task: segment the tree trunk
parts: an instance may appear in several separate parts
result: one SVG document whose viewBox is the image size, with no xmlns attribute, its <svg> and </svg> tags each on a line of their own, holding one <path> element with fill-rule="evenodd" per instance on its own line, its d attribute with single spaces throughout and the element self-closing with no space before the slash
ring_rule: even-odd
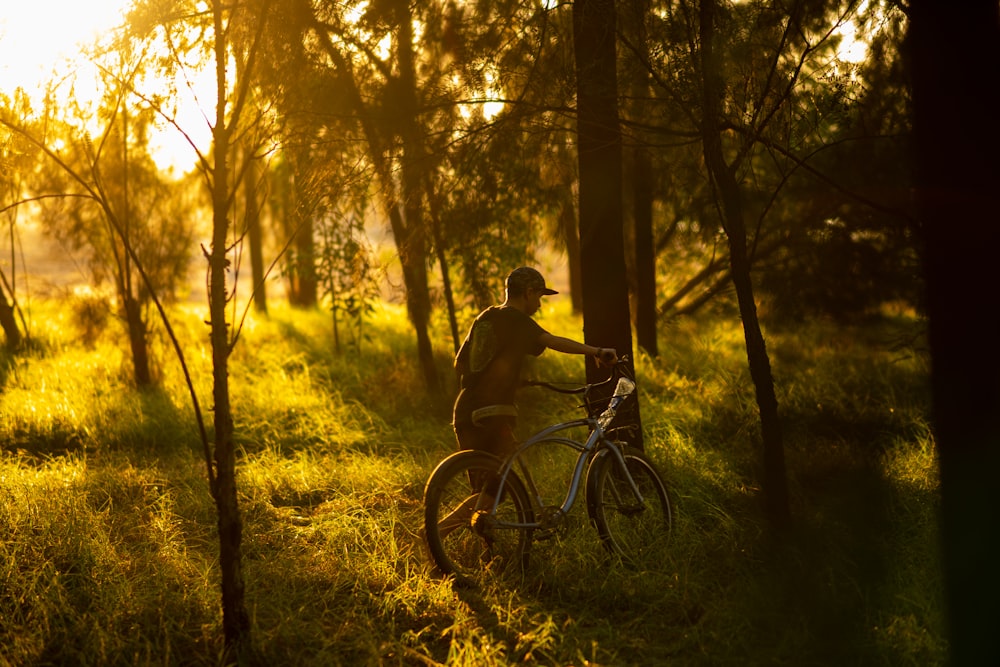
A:
<svg viewBox="0 0 1000 667">
<path fill-rule="evenodd" d="M 210 318 L 213 367 L 214 432 L 216 479 L 215 499 L 218 513 L 222 591 L 223 624 L 226 646 L 238 652 L 249 634 L 249 619 L 245 607 L 244 584 L 241 561 L 242 522 L 238 505 L 235 472 L 234 424 L 231 413 L 228 371 L 229 348 L 226 315 L 227 294 L 226 277 L 228 262 L 226 251 L 228 220 L 227 211 L 227 189 L 225 172 L 226 150 L 220 143 L 228 141 L 223 130 L 215 132 L 215 181 L 213 201 L 213 240 L 210 260 Z"/>
<path fill-rule="evenodd" d="M 230 402 L 228 362 L 230 352 L 229 331 L 226 315 L 229 294 L 226 279 L 229 262 L 227 255 L 227 239 L 229 227 L 229 181 L 228 160 L 231 147 L 231 132 L 227 126 L 226 97 L 228 91 L 226 79 L 226 64 L 228 57 L 223 27 L 223 8 L 220 0 L 213 0 L 216 76 L 218 98 L 213 136 L 213 227 L 210 257 L 209 308 L 213 371 L 214 435 L 216 474 L 215 501 L 217 506 L 222 586 L 223 629 L 227 653 L 238 660 L 242 652 L 249 646 L 250 624 L 245 605 L 245 588 L 241 561 L 242 523 L 238 503 L 235 470 L 234 426 Z"/>
<path fill-rule="evenodd" d="M 961 4 L 916 0 L 912 1 L 908 61 L 912 66 L 917 206 L 925 235 L 925 270 L 932 365 L 933 428 L 939 456 L 942 515 L 941 536 L 948 614 L 950 663 L 956 666 L 1000 664 L 1000 644 L 996 636 L 997 601 L 1000 597 L 1000 512 L 995 491 L 1000 461 L 1000 351 L 997 341 L 1000 294 L 997 290 L 996 257 L 1000 242 L 1000 227 L 997 223 L 1000 139 L 995 110 L 1000 107 L 1000 19 L 996 0 L 976 0 Z"/>
<path fill-rule="evenodd" d="M 384 206 L 389 219 L 402 268 L 408 315 L 416 334 L 418 358 L 429 394 L 437 399 L 443 396 L 442 387 L 433 357 L 433 350 L 428 329 L 430 317 L 430 293 L 428 279 L 426 242 L 420 206 L 421 176 L 419 169 L 422 143 L 417 132 L 415 115 L 400 114 L 403 123 L 412 125 L 404 132 L 403 195 L 399 196 L 399 186 L 390 162 L 388 147 L 359 89 L 350 63 L 322 29 L 316 28 L 321 46 L 333 62 L 351 104 L 355 109 L 369 148 L 368 153 L 384 194 Z M 412 51 L 412 24 L 407 3 L 400 3 L 397 10 L 399 14 L 397 44 L 401 82 L 398 86 L 405 106 L 414 114 L 416 110 L 416 77 Z"/>
<path fill-rule="evenodd" d="M 408 4 L 402 1 L 399 6 L 397 49 L 400 81 L 403 155 L 402 160 L 402 200 L 405 218 L 401 227 L 393 229 L 406 283 L 406 298 L 409 317 L 417 335 L 418 355 L 429 393 L 435 397 L 442 397 L 442 389 L 433 356 L 433 350 L 428 330 L 431 310 L 427 263 L 426 221 L 423 212 L 423 190 L 427 161 L 418 121 L 417 81 L 413 49 L 413 24 Z"/>
<path fill-rule="evenodd" d="M 318 303 L 318 283 L 315 264 L 316 260 L 314 232 L 314 227 L 311 215 L 299 213 L 294 217 L 298 223 L 294 243 L 296 249 L 294 270 L 296 278 L 296 287 L 294 293 L 293 304 L 303 308 L 315 308 Z"/>
<path fill-rule="evenodd" d="M 133 376 L 138 387 L 146 387 L 152 384 L 148 352 L 148 340 L 146 324 L 142 315 L 142 307 L 138 300 L 131 295 L 123 294 L 125 316 L 128 333 L 133 364 Z"/>
<path fill-rule="evenodd" d="M 633 302 L 635 306 L 635 324 L 637 344 L 651 356 L 658 356 L 656 271 L 653 235 L 653 178 L 651 160 L 648 149 L 642 146 L 632 148 L 633 172 L 634 176 L 632 213 L 634 262 L 633 267 Z"/>
<path fill-rule="evenodd" d="M 731 271 L 743 325 L 748 362 L 761 420 L 763 480 L 765 507 L 769 518 L 776 527 L 785 527 L 790 521 L 788 489 L 778 408 L 769 358 L 758 318 L 747 250 L 747 235 L 740 189 L 733 169 L 725 162 L 721 136 L 722 64 L 713 47 L 715 31 L 714 21 L 716 8 L 715 0 L 700 0 L 700 35 L 703 82 L 703 108 L 702 131 L 703 149 L 707 167 L 721 205 L 723 224 L 729 242 Z"/>
<path fill-rule="evenodd" d="M 0 324 L 5 334 L 7 350 L 13 351 L 19 348 L 21 344 L 22 338 L 21 332 L 17 324 L 15 316 L 14 305 L 8 301 L 2 289 L 0 289 Z"/>
<path fill-rule="evenodd" d="M 583 312 L 583 300 L 582 275 L 580 253 L 580 233 L 572 189 L 567 184 L 562 200 L 559 215 L 559 220 L 567 253 L 571 303 L 573 312 L 579 314 Z"/>
<path fill-rule="evenodd" d="M 655 251 L 653 237 L 653 185 L 652 158 L 641 131 L 633 130 L 627 152 L 625 195 L 628 200 L 626 223 L 627 252 L 631 301 L 638 346 L 654 357 L 658 354 Z M 630 100 L 628 110 L 633 118 L 643 121 L 649 117 L 650 84 L 644 54 L 629 51 L 624 61 Z M 623 29 L 634 49 L 646 49 L 648 44 L 644 21 L 649 12 L 648 0 L 621 3 Z"/>
<path fill-rule="evenodd" d="M 261 223 L 261 206 L 257 191 L 261 171 L 258 162 L 254 159 L 252 149 L 247 149 L 245 157 L 248 161 L 244 174 L 243 183 L 245 207 L 245 219 L 251 264 L 253 295 L 253 304 L 256 311 L 262 314 L 267 314 L 267 297 L 262 243 L 263 239 Z"/>
<path fill-rule="evenodd" d="M 434 248 L 442 281 L 442 289 L 448 316 L 454 351 L 456 355 L 461 345 L 461 340 L 457 317 L 457 313 L 446 250 L 445 243 L 441 229 L 438 199 L 434 194 L 432 185 L 428 182 L 427 189 L 427 195 L 430 206 L 431 222 Z"/>
<path fill-rule="evenodd" d="M 632 355 L 632 346 L 624 247 L 622 208 L 622 149 L 617 102 L 615 5 L 613 0 L 575 0 L 573 7 L 573 25 L 577 86 L 579 184 L 579 213 L 584 331 L 585 342 L 596 346 L 615 347 L 620 355 Z M 587 360 L 587 378 L 589 383 L 607 377 L 607 371 L 597 367 L 593 360 Z M 641 447 L 641 426 L 635 434 L 635 444 Z M 636 406 L 635 420 L 641 424 Z"/>
</svg>

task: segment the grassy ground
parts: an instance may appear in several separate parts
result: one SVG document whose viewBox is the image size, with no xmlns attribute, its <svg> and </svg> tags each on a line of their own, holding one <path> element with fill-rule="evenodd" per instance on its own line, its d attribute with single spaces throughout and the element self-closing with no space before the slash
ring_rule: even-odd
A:
<svg viewBox="0 0 1000 667">
<path fill-rule="evenodd" d="M 423 484 L 435 463 L 454 448 L 446 406 L 434 406 L 423 390 L 403 314 L 388 307 L 378 311 L 360 352 L 333 354 L 328 316 L 290 311 L 250 320 L 234 355 L 231 375 L 240 451 L 239 480 L 245 528 L 244 563 L 255 662 L 270 665 L 470 665 L 523 663 L 549 665 L 925 665 L 945 662 L 944 617 L 938 557 L 936 461 L 927 423 L 926 359 L 911 346 L 897 344 L 914 323 L 888 318 L 852 327 L 816 323 L 767 333 L 781 403 L 795 523 L 788 535 L 772 535 L 760 512 L 756 412 L 738 322 L 718 320 L 684 321 L 663 331 L 663 355 L 637 360 L 647 449 L 669 481 L 678 513 L 672 546 L 655 572 L 634 573 L 605 565 L 596 536 L 581 520 L 560 541 L 539 547 L 528 578 L 475 590 L 457 590 L 433 575 L 417 539 Z M 221 635 L 216 537 L 203 456 L 186 393 L 173 362 L 162 352 L 160 389 L 139 393 L 131 389 L 117 329 L 87 340 L 66 308 L 34 313 L 36 346 L 0 365 L 0 551 L 0 664 L 211 665 L 220 663 Z M 204 314 L 194 310 L 176 315 L 202 399 L 211 396 Z M 572 399 L 533 395 L 525 427 L 574 413 Z M 581 380 L 581 361 L 547 353 L 531 372 L 553 380 Z M 578 337 L 581 324 L 557 304 L 542 320 L 554 332 Z M 448 379 L 450 340 L 438 334 L 441 370 Z"/>
</svg>

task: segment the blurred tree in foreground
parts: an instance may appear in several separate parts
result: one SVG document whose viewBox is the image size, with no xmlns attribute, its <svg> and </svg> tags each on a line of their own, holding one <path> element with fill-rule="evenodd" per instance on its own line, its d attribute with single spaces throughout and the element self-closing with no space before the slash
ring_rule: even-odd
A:
<svg viewBox="0 0 1000 667">
<path fill-rule="evenodd" d="M 996 185 L 1000 180 L 1000 130 L 995 121 L 1000 99 L 1000 14 L 996 0 L 981 0 L 957 6 L 932 0 L 915 0 L 911 4 L 910 40 L 916 147 L 915 169 L 919 209 L 926 236 L 926 274 L 932 368 L 933 424 L 939 454 L 942 506 L 942 536 L 949 619 L 951 664 L 959 667 L 1000 663 L 995 621 L 1000 579 L 996 565 L 1000 556 L 1000 508 L 995 499 L 996 473 L 1000 465 L 1000 350 L 996 338 L 1000 298 L 996 289 L 995 260 L 1000 241 L 1000 225 L 996 223 L 1000 199 Z"/>
</svg>

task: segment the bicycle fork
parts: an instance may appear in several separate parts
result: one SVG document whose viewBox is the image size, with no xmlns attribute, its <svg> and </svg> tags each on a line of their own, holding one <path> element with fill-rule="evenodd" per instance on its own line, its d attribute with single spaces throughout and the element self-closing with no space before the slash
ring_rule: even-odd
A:
<svg viewBox="0 0 1000 667">
<path fill-rule="evenodd" d="M 639 514 L 645 509 L 645 500 L 630 471 L 621 448 L 614 444 L 605 448 L 605 451 L 610 451 L 618 469 L 623 475 L 633 496 L 634 505 L 627 504 L 626 499 L 622 497 L 617 484 L 612 484 L 610 490 L 619 510 L 624 514 Z"/>
</svg>

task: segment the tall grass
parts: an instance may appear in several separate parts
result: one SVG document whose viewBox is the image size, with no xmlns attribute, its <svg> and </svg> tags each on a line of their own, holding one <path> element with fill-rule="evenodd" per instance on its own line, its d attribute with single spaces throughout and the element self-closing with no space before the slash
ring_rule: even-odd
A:
<svg viewBox="0 0 1000 667">
<path fill-rule="evenodd" d="M 902 322 L 885 319 L 850 328 L 821 323 L 767 333 L 781 403 L 795 523 L 788 535 L 769 532 L 759 502 L 757 417 L 738 323 L 715 319 L 685 321 L 664 330 L 661 357 L 637 359 L 646 448 L 668 479 L 678 515 L 670 547 L 656 571 L 636 572 L 609 564 L 580 506 L 566 533 L 535 548 L 531 569 L 523 581 L 500 580 L 477 590 L 456 590 L 433 574 L 418 538 L 423 484 L 435 463 L 455 448 L 446 408 L 425 393 L 403 313 L 387 305 L 377 313 L 360 353 L 334 355 L 327 315 L 289 310 L 249 320 L 233 357 L 231 376 L 240 455 L 238 479 L 245 528 L 243 553 L 255 661 L 260 664 L 335 665 L 382 664 L 708 665 L 942 664 L 946 649 L 937 542 L 937 481 L 934 449 L 927 422 L 926 362 L 919 350 L 892 346 Z M 0 415 L 0 531 L 0 664 L 219 664 L 221 643 L 215 521 L 190 406 L 175 366 L 162 351 L 160 389 L 138 393 L 130 387 L 116 330 L 84 339 L 53 309 L 32 352 L 4 362 Z M 202 313 L 179 311 L 176 315 L 203 402 L 211 395 Z M 574 400 L 536 392 L 526 395 L 522 430 L 575 413 Z M 532 365 L 531 374 L 551 380 L 582 381 L 580 359 L 548 353 Z M 557 304 L 541 320 L 553 332 L 578 335 L 580 322 Z M 450 379 L 450 343 L 443 329 L 437 335 L 442 375 Z"/>
</svg>

